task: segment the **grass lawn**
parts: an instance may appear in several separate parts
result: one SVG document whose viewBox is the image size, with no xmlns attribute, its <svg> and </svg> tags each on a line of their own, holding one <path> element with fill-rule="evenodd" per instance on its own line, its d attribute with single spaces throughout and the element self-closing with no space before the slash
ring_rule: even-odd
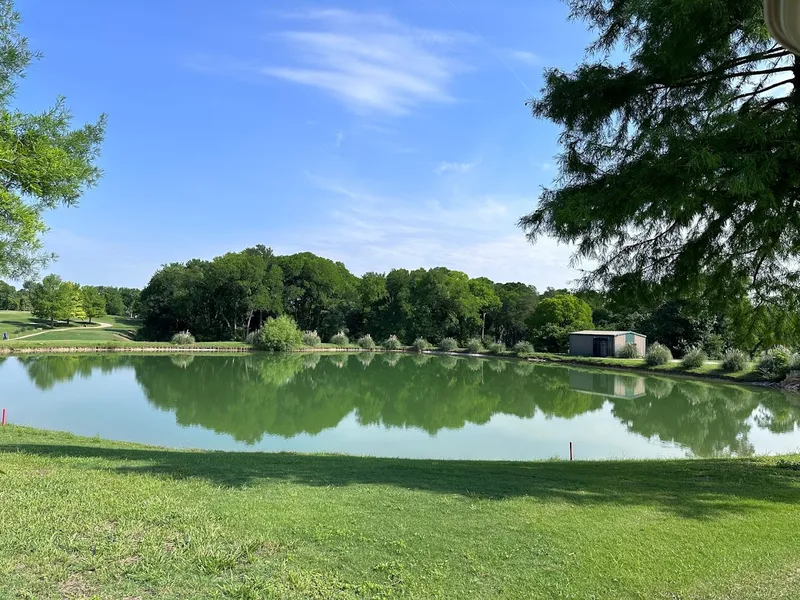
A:
<svg viewBox="0 0 800 600">
<path fill-rule="evenodd" d="M 36 318 L 30 312 L 20 311 L 0 311 L 0 337 L 2 337 L 2 332 L 7 332 L 10 338 L 31 333 L 38 331 L 51 329 L 49 321 Z M 61 326 L 67 327 L 66 323 Z M 60 326 L 57 322 L 56 326 Z"/>
<path fill-rule="evenodd" d="M 63 341 L 122 341 L 127 339 L 119 335 L 110 328 L 100 329 L 92 327 L 85 328 L 72 328 L 68 330 L 47 332 L 37 336 L 28 339 L 38 342 Z M 24 342 L 24 339 L 19 342 Z"/>
<path fill-rule="evenodd" d="M 509 463 L 393 460 L 338 456 L 173 451 L 10 426 L 0 429 L 0 598 L 306 599 L 391 598 L 493 599 L 497 598 L 788 599 L 800 596 L 800 457 L 663 461 Z"/>
<path fill-rule="evenodd" d="M 74 331 L 45 333 L 41 335 L 43 339 L 59 340 L 70 339 L 62 336 L 74 333 L 78 335 L 77 339 L 87 339 L 84 334 L 78 333 L 84 331 L 83 322 L 72 322 L 68 325 L 64 322 L 57 322 L 51 327 L 49 321 L 36 318 L 30 312 L 16 311 L 0 311 L 0 333 L 7 332 L 11 338 L 47 330 L 69 328 Z M 132 337 L 139 325 L 138 320 L 119 316 L 107 315 L 93 320 L 112 325 L 104 331 L 128 337 Z M 116 339 L 107 336 L 93 339 Z M 96 325 L 85 323 L 91 327 Z"/>
</svg>

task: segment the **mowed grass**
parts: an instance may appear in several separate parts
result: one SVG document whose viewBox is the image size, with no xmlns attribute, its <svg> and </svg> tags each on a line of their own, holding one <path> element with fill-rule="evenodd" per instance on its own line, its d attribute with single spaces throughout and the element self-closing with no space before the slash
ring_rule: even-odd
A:
<svg viewBox="0 0 800 600">
<path fill-rule="evenodd" d="M 34 317 L 30 312 L 16 311 L 0 311 L 0 333 L 6 332 L 12 339 L 22 335 L 26 335 L 40 331 L 45 332 L 29 339 L 54 340 L 109 340 L 121 338 L 114 335 L 126 338 L 133 338 L 139 325 L 139 320 L 118 316 L 105 315 L 91 323 L 81 321 L 77 322 L 73 321 L 69 323 L 57 321 L 52 327 L 48 321 Z M 98 321 L 112 326 L 103 330 L 104 335 L 97 337 L 88 337 L 86 330 L 96 326 Z M 52 329 L 57 330 L 66 329 L 66 331 L 47 331 Z"/>
<path fill-rule="evenodd" d="M 498 598 L 785 599 L 800 598 L 800 457 L 666 461 L 510 463 L 393 460 L 338 456 L 174 451 L 8 426 L 0 434 L 0 598 L 312 599 L 391 598 L 493 599 Z"/>
<path fill-rule="evenodd" d="M 49 321 L 36 318 L 30 312 L 20 311 L 0 311 L 0 338 L 5 331 L 11 338 L 24 335 L 38 331 L 51 329 Z"/>
</svg>

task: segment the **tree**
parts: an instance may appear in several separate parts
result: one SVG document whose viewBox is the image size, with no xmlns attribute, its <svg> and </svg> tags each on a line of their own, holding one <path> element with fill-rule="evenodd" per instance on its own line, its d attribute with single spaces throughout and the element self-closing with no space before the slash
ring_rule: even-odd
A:
<svg viewBox="0 0 800 600">
<path fill-rule="evenodd" d="M 486 277 L 469 280 L 469 285 L 470 291 L 477 301 L 477 307 L 481 317 L 481 339 L 485 338 L 485 332 L 486 318 L 487 314 L 500 308 L 502 303 L 494 288 L 494 283 Z"/>
<path fill-rule="evenodd" d="M 60 206 L 74 206 L 84 190 L 97 182 L 101 174 L 95 163 L 105 131 L 105 115 L 96 122 L 71 130 L 71 115 L 60 97 L 52 108 L 40 114 L 27 114 L 15 109 L 11 105 L 18 81 L 23 77 L 31 61 L 40 57 L 37 53 L 29 49 L 27 39 L 18 33 L 19 15 L 14 11 L 12 0 L 0 0 L 0 165 L 0 274 L 15 279 L 31 273 L 48 262 L 51 256 L 42 252 L 41 234 L 47 229 L 42 218 L 45 211 Z"/>
<path fill-rule="evenodd" d="M 543 299 L 538 304 L 535 311 L 530 317 L 528 325 L 533 334 L 534 344 L 549 352 L 565 352 L 568 348 L 568 332 L 592 328 L 592 309 L 587 303 L 571 294 L 562 294 Z"/>
<path fill-rule="evenodd" d="M 118 288 L 108 287 L 103 287 L 101 290 L 106 303 L 105 308 L 105 313 L 109 315 L 121 316 L 126 315 L 125 305 L 121 294 Z"/>
<path fill-rule="evenodd" d="M 501 304 L 496 310 L 490 313 L 490 320 L 496 339 L 510 345 L 525 340 L 529 337 L 528 320 L 534 311 L 539 300 L 536 288 L 522 283 L 507 283 L 503 284 L 496 284 L 495 288 Z"/>
<path fill-rule="evenodd" d="M 35 317 L 49 320 L 52 327 L 56 319 L 63 320 L 69 318 L 72 298 L 70 288 L 59 276 L 51 274 L 43 278 L 42 283 L 34 284 L 31 288 L 31 299 L 32 311 Z"/>
<path fill-rule="evenodd" d="M 695 293 L 700 279 L 707 279 L 705 302 L 728 300 L 750 294 L 760 303 L 776 297 L 794 297 L 798 293 L 800 242 L 800 94 L 797 89 L 800 61 L 772 41 L 764 28 L 762 0 L 713 1 L 653 0 L 568 0 L 573 18 L 583 19 L 598 33 L 586 61 L 571 73 L 549 68 L 541 96 L 531 101 L 533 115 L 551 120 L 562 128 L 560 170 L 556 186 L 543 191 L 536 210 L 520 220 L 532 241 L 545 234 L 577 246 L 575 259 L 597 261 L 588 281 L 606 282 L 617 275 L 632 273 L 645 282 L 660 282 L 678 295 Z M 622 46 L 628 54 L 616 59 Z"/>
<path fill-rule="evenodd" d="M 0 281 L 0 310 L 19 310 L 19 297 L 16 289 L 11 285 L 3 281 Z"/>
<path fill-rule="evenodd" d="M 89 323 L 92 323 L 92 319 L 101 316 L 105 314 L 106 300 L 95 287 L 87 286 L 82 287 L 82 296 L 83 310 L 85 315 L 88 319 Z"/>
<path fill-rule="evenodd" d="M 293 255 L 278 257 L 278 264 L 282 269 L 284 277 L 284 300 L 285 310 L 295 319 L 301 330 L 317 330 L 323 338 L 327 338 L 344 328 L 349 314 L 356 307 L 358 279 L 348 271 L 344 264 L 306 252 Z"/>
<path fill-rule="evenodd" d="M 86 319 L 86 314 L 84 310 L 83 294 L 81 288 L 77 283 L 67 281 L 64 285 L 66 289 L 65 293 L 68 299 L 63 312 L 59 318 L 66 321 L 68 325 L 71 320 L 81 321 Z"/>
</svg>

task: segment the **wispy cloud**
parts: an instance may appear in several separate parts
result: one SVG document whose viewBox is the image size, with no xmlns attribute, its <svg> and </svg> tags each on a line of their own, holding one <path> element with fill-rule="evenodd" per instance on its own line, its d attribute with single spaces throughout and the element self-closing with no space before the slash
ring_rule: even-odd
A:
<svg viewBox="0 0 800 600">
<path fill-rule="evenodd" d="M 536 54 L 530 51 L 515 49 L 507 49 L 504 53 L 509 60 L 528 66 L 539 66 L 543 64 L 542 58 Z"/>
<path fill-rule="evenodd" d="M 345 135 L 343 131 L 340 130 L 336 132 L 335 137 L 335 147 L 337 148 L 341 147 L 343 141 L 345 137 Z"/>
<path fill-rule="evenodd" d="M 478 165 L 478 161 L 470 162 L 445 162 L 447 161 L 438 163 L 434 171 L 439 174 L 452 173 L 465 173 L 471 171 Z"/>
<path fill-rule="evenodd" d="M 449 89 L 454 75 L 465 67 L 455 56 L 456 49 L 472 39 L 464 33 L 411 28 L 387 15 L 364 14 L 341 10 L 317 10 L 283 16 L 291 21 L 300 21 L 305 27 L 281 32 L 279 36 L 293 54 L 293 64 L 268 66 L 260 69 L 261 74 L 317 88 L 331 95 L 356 112 L 377 112 L 402 116 L 424 102 L 447 102 L 453 99 Z"/>
<path fill-rule="evenodd" d="M 441 266 L 463 271 L 473 277 L 486 276 L 496 281 L 522 281 L 544 288 L 548 286 L 563 287 L 579 276 L 578 271 L 568 268 L 570 249 L 549 239 L 543 239 L 534 246 L 527 242 L 523 233 L 516 225 L 517 218 L 536 205 L 536 197 L 500 195 L 463 196 L 435 199 L 381 194 L 347 183 L 311 177 L 321 192 L 331 195 L 331 208 L 323 230 L 284 233 L 274 246 L 277 252 L 309 250 L 345 263 L 357 275 L 367 271 L 386 271 L 397 267 L 410 268 Z"/>
</svg>

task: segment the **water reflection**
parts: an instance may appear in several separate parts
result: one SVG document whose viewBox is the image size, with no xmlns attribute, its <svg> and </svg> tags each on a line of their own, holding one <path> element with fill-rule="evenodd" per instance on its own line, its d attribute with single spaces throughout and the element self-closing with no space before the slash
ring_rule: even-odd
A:
<svg viewBox="0 0 800 600">
<path fill-rule="evenodd" d="M 445 356 L 362 353 L 324 355 L 320 354 L 152 357 L 131 355 L 35 356 L 18 358 L 35 386 L 45 391 L 64 381 L 119 369 L 130 369 L 153 407 L 173 413 L 180 425 L 198 425 L 252 444 L 269 434 L 289 438 L 302 433 L 315 434 L 338 425 L 351 412 L 361 425 L 422 429 L 430 434 L 487 422 L 495 415 L 503 414 L 526 418 L 561 419 L 590 418 L 600 411 L 611 415 L 633 435 L 675 443 L 697 456 L 746 455 L 755 451 L 749 438 L 753 426 L 777 434 L 795 431 L 800 424 L 800 403 L 793 396 L 766 389 L 544 365 L 527 362 Z"/>
</svg>

